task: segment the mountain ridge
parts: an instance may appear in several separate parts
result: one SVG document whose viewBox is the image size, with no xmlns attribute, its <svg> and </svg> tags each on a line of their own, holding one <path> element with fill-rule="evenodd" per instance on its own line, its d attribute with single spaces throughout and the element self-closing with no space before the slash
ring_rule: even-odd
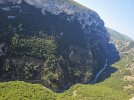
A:
<svg viewBox="0 0 134 100">
<path fill-rule="evenodd" d="M 113 44 L 109 42 L 110 38 L 108 33 L 104 26 L 104 23 L 97 13 L 92 11 L 85 8 L 81 8 L 73 4 L 67 3 L 71 1 L 65 1 L 55 0 L 49 1 L 51 0 L 40 0 L 37 2 L 30 0 L 23 0 L 23 2 L 20 0 L 7 0 L 11 2 L 4 3 L 0 3 L 0 22 L 1 28 L 0 26 L 1 39 L 0 43 L 2 47 L 1 46 L 1 50 L 4 54 L 0 56 L 1 65 L 3 65 L 1 68 L 1 76 L 0 74 L 1 79 L 16 80 L 34 81 L 38 83 L 41 83 L 46 86 L 55 91 L 61 90 L 69 84 L 77 83 L 78 82 L 82 83 L 86 83 L 94 79 L 95 75 L 101 70 L 105 63 L 106 59 L 108 60 L 108 65 L 112 64 L 120 59 L 118 52 Z"/>
<path fill-rule="evenodd" d="M 106 28 L 109 34 L 110 32 L 111 34 L 110 33 L 111 37 L 117 38 L 120 40 L 129 41 L 133 41 L 133 39 L 132 39 L 128 36 L 121 33 L 110 28 L 106 27 Z M 119 37 L 120 37 L 121 38 L 119 38 Z"/>
</svg>

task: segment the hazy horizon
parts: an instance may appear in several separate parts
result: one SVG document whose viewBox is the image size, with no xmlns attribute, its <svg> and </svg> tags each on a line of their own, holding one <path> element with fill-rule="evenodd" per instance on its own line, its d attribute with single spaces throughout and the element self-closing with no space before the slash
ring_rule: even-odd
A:
<svg viewBox="0 0 134 100">
<path fill-rule="evenodd" d="M 124 1 L 120 0 L 116 1 L 118 0 L 73 0 L 93 10 L 98 13 L 101 18 L 105 23 L 105 26 L 115 30 L 119 32 L 128 36 L 134 40 L 134 24 L 131 22 L 134 22 L 134 14 L 133 9 L 134 11 L 134 5 L 133 7 L 134 1 L 132 0 L 128 0 Z"/>
</svg>

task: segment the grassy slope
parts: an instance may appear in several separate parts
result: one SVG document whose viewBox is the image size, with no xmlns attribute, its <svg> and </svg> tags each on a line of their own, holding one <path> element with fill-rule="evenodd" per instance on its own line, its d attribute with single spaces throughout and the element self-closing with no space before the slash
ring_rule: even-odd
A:
<svg viewBox="0 0 134 100">
<path fill-rule="evenodd" d="M 124 93 L 119 90 L 116 90 L 109 87 L 104 84 L 102 85 L 103 84 L 99 85 L 100 84 L 92 85 L 87 85 L 77 84 L 73 86 L 70 89 L 63 93 L 59 96 L 58 95 L 58 100 L 128 100 L 130 97 Z"/>
<path fill-rule="evenodd" d="M 45 88 L 41 85 L 32 84 L 18 81 L 14 82 L 0 83 L 0 100 L 34 100 L 128 100 L 129 96 L 125 94 L 118 90 L 113 89 L 105 85 L 100 84 L 92 85 L 77 84 L 73 86 L 68 90 L 63 93 L 57 93 L 57 94 Z"/>
<path fill-rule="evenodd" d="M 133 96 L 134 96 L 134 82 L 133 78 L 131 81 L 130 79 L 124 80 L 125 77 L 131 77 L 131 79 L 134 75 L 134 41 L 128 37 L 117 32 L 113 30 L 109 29 L 108 30 L 109 34 L 110 32 L 111 38 L 112 39 L 114 40 L 112 41 L 116 41 L 115 43 L 117 47 L 117 48 L 120 52 L 121 58 L 121 60 L 113 65 L 116 68 L 118 68 L 118 71 L 112 75 L 115 75 L 110 78 L 110 79 L 114 77 L 114 78 L 118 77 L 121 81 L 122 82 L 118 82 L 122 84 L 123 85 L 119 88 L 121 89 L 122 87 L 122 90 L 126 92 L 128 95 Z M 114 80 L 113 81 L 114 83 Z"/>
<path fill-rule="evenodd" d="M 14 82 L 0 83 L 0 100 L 54 100 L 55 96 L 56 97 L 55 93 L 45 88 L 41 85 L 27 83 L 18 81 Z"/>
<path fill-rule="evenodd" d="M 119 90 L 115 87 L 121 88 L 113 85 L 116 85 L 119 83 L 116 84 L 113 84 L 113 81 L 111 81 L 115 79 L 112 78 L 112 80 L 110 79 L 111 80 L 106 80 L 106 82 L 100 84 L 92 85 L 77 84 L 69 88 L 69 89 L 62 93 L 55 93 L 45 88 L 41 85 L 27 83 L 18 81 L 14 82 L 1 83 L 0 86 L 0 100 L 35 100 L 127 100 L 131 97 L 121 91 L 119 88 Z M 111 86 L 112 84 L 113 86 L 112 88 Z M 115 81 L 117 82 L 119 81 Z"/>
</svg>

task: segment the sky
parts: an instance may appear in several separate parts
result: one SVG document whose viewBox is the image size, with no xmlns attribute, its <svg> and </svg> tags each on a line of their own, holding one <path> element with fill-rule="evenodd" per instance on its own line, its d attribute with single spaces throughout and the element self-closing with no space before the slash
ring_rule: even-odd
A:
<svg viewBox="0 0 134 100">
<path fill-rule="evenodd" d="M 133 39 L 134 39 L 134 0 L 73 0 L 76 1 L 85 6 L 97 12 L 103 21 L 104 21 L 105 25 L 106 26 L 119 32 L 128 36 Z"/>
</svg>

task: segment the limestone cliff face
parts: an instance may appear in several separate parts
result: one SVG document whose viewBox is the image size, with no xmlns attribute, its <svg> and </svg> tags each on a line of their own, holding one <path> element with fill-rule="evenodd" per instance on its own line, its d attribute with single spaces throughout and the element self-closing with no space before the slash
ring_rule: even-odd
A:
<svg viewBox="0 0 134 100">
<path fill-rule="evenodd" d="M 109 65 L 120 59 L 119 58 L 118 52 L 113 44 L 109 43 L 109 36 L 104 26 L 104 23 L 98 15 L 97 13 L 80 5 L 75 2 L 71 0 L 65 0 L 67 1 L 61 0 L 0 0 L 0 34 L 1 32 L 0 38 L 1 38 L 0 42 L 1 46 L 0 51 L 2 54 L 5 53 L 5 55 L 0 55 L 1 62 L 2 68 L 1 66 L 2 71 L 1 78 L 6 78 L 11 80 L 15 79 L 26 80 L 30 80 L 38 82 L 43 84 L 49 87 L 54 90 L 61 90 L 69 84 L 77 82 L 85 83 L 90 81 L 94 76 L 103 66 L 106 62 L 107 59 Z M 37 40 L 44 41 L 46 40 L 51 37 L 56 45 L 55 53 L 51 52 L 51 57 L 40 55 L 36 55 L 43 50 L 35 44 L 42 43 Z M 30 41 L 36 42 L 31 46 L 31 44 L 26 47 L 33 48 L 36 52 L 37 50 L 36 54 L 32 51 L 33 49 L 28 50 L 24 49 L 26 44 L 22 45 L 26 40 L 28 43 L 34 43 Z M 14 37 L 17 38 L 18 43 L 16 48 L 12 48 Z M 11 52 L 15 51 L 15 55 Z M 52 68 L 48 65 L 52 65 L 53 64 Z M 53 57 L 56 60 L 52 60 Z M 23 67 L 27 65 L 30 66 Z M 48 44 L 48 48 L 50 47 Z M 50 63 L 48 63 L 50 59 Z M 25 41 L 22 40 L 25 39 Z"/>
</svg>

